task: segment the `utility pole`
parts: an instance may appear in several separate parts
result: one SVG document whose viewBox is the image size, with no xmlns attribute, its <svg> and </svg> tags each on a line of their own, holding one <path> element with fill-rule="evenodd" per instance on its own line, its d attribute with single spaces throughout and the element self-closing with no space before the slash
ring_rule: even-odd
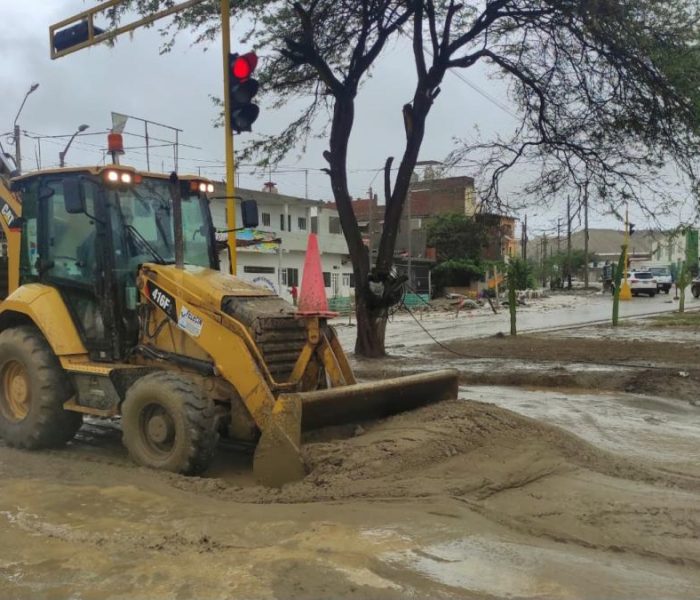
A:
<svg viewBox="0 0 700 600">
<path fill-rule="evenodd" d="M 144 133 L 146 149 L 146 155 L 147 171 L 150 172 L 150 161 L 149 144 L 148 121 L 144 119 Z"/>
<path fill-rule="evenodd" d="M 567 196 L 567 280 L 568 288 L 570 291 L 572 287 L 571 276 L 571 255 L 572 251 L 571 228 L 571 201 L 570 196 Z"/>
<path fill-rule="evenodd" d="M 221 0 L 221 17 L 222 53 L 224 88 L 224 114 L 225 122 L 224 126 L 225 140 L 226 175 L 226 217 L 228 233 L 227 238 L 230 260 L 230 272 L 233 276 L 237 275 L 236 222 L 234 154 L 234 140 L 231 125 L 231 119 L 229 91 L 231 75 L 229 65 L 230 45 L 230 0 Z"/>
<path fill-rule="evenodd" d="M 557 253 L 560 254 L 561 252 L 561 217 L 558 217 L 557 222 Z"/>
<path fill-rule="evenodd" d="M 374 199 L 373 190 L 370 185 L 368 192 L 369 198 L 368 223 L 368 244 L 369 266 L 371 271 L 373 263 L 373 240 L 374 230 L 373 232 L 374 224 L 374 209 L 373 205 Z"/>
<path fill-rule="evenodd" d="M 620 286 L 619 300 L 628 301 L 632 299 L 631 289 L 628 280 L 628 265 L 629 233 L 628 205 L 626 203 L 625 220 L 624 243 L 622 247 L 622 255 L 621 259 L 623 268 L 623 280 Z"/>
<path fill-rule="evenodd" d="M 21 140 L 21 136 L 19 124 L 15 124 L 14 127 L 15 156 L 15 162 L 17 171 L 21 174 L 21 146 L 20 148 Z"/>
<path fill-rule="evenodd" d="M 589 237 L 588 214 L 588 178 L 585 183 L 584 194 L 584 270 L 584 286 L 586 290 L 589 286 Z"/>
<path fill-rule="evenodd" d="M 525 262 L 527 259 L 527 244 L 528 240 L 527 233 L 527 215 L 525 215 L 522 228 L 521 243 L 521 250 L 522 258 Z"/>
<path fill-rule="evenodd" d="M 547 239 L 545 234 L 543 234 L 542 243 L 542 286 L 546 288 L 547 278 L 546 271 L 547 249 Z"/>
</svg>

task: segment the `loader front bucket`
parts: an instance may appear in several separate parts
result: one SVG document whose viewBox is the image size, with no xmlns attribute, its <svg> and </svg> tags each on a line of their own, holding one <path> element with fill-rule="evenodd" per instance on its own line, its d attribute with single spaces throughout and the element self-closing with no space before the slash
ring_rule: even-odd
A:
<svg viewBox="0 0 700 600">
<path fill-rule="evenodd" d="M 254 468 L 256 479 L 264 485 L 275 487 L 303 478 L 305 472 L 300 452 L 301 432 L 329 426 L 335 426 L 382 418 L 433 403 L 458 397 L 458 372 L 454 370 L 442 370 L 436 372 L 406 376 L 315 391 L 285 394 L 280 395 L 268 425 L 262 432 L 255 455 Z"/>
<path fill-rule="evenodd" d="M 382 418 L 429 404 L 449 399 L 456 399 L 458 392 L 458 372 L 454 370 L 443 370 L 429 373 L 412 375 L 297 394 L 301 397 L 302 413 L 302 431 L 306 431 L 331 426 Z"/>
</svg>

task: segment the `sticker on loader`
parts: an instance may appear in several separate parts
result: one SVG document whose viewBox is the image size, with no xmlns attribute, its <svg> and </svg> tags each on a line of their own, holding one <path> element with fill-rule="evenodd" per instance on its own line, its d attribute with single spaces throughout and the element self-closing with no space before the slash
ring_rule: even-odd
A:
<svg viewBox="0 0 700 600">
<path fill-rule="evenodd" d="M 183 306 L 180 310 L 180 315 L 178 321 L 178 327 L 194 337 L 199 337 L 202 329 L 202 319 Z"/>
</svg>

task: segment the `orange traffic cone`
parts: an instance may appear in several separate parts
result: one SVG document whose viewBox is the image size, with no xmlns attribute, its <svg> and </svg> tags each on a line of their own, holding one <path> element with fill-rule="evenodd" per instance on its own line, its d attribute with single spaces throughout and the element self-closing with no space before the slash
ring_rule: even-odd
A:
<svg viewBox="0 0 700 600">
<path fill-rule="evenodd" d="M 329 311 L 322 271 L 317 235 L 309 233 L 301 287 L 299 297 L 297 315 L 308 317 L 322 317 L 331 318 L 339 315 Z"/>
</svg>

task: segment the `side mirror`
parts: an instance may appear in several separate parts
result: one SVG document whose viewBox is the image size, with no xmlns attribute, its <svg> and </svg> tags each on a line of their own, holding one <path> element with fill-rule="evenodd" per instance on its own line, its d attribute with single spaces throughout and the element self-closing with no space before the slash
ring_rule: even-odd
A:
<svg viewBox="0 0 700 600">
<path fill-rule="evenodd" d="M 82 181 L 77 178 L 68 178 L 63 181 L 64 201 L 65 211 L 70 214 L 80 214 L 85 213 L 86 209 L 84 187 Z"/>
<path fill-rule="evenodd" d="M 242 224 L 244 228 L 257 228 L 259 223 L 258 216 L 258 211 L 257 202 L 254 200 L 242 200 L 241 203 Z"/>
</svg>

